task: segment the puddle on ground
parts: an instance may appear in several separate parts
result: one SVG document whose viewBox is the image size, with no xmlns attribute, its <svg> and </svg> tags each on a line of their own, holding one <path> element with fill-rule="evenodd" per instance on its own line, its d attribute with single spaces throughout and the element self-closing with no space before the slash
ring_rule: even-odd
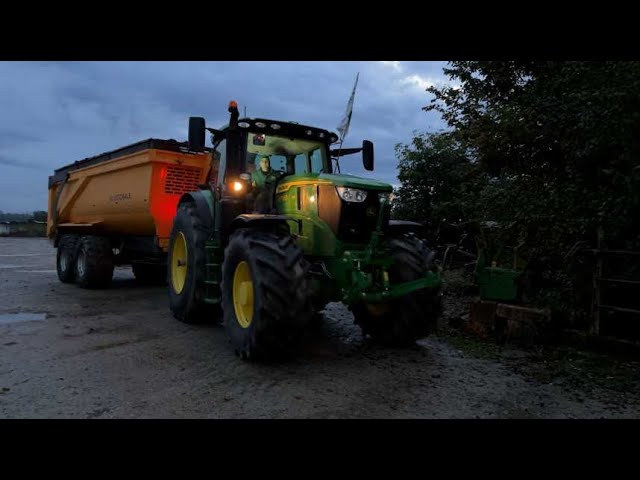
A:
<svg viewBox="0 0 640 480">
<path fill-rule="evenodd" d="M 42 321 L 46 318 L 46 313 L 14 313 L 12 314 L 0 314 L 0 324 L 5 324 L 17 322 Z"/>
</svg>

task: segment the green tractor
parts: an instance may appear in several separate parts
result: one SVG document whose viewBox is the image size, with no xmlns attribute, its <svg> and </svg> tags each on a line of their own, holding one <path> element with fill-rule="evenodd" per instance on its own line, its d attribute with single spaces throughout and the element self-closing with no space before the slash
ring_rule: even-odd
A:
<svg viewBox="0 0 640 480">
<path fill-rule="evenodd" d="M 340 301 L 348 305 L 363 333 L 386 345 L 409 345 L 433 331 L 439 315 L 442 283 L 439 269 L 434 263 L 435 254 L 417 237 L 422 225 L 411 222 L 390 220 L 391 185 L 374 180 L 334 173 L 333 163 L 339 156 L 361 152 L 365 169 L 373 170 L 373 144 L 365 140 L 361 148 L 331 150 L 338 139 L 337 135 L 328 131 L 291 122 L 263 119 L 239 118 L 236 102 L 230 102 L 230 124 L 219 130 L 205 127 L 204 118 L 191 117 L 189 123 L 189 148 L 193 151 L 204 151 L 206 130 L 212 133 L 213 159 L 209 182 L 199 186 L 199 191 L 184 194 L 180 199 L 170 238 L 168 276 L 170 308 L 177 319 L 189 323 L 221 314 L 228 338 L 236 353 L 243 358 L 262 358 L 290 351 L 313 318 L 329 302 Z"/>
</svg>

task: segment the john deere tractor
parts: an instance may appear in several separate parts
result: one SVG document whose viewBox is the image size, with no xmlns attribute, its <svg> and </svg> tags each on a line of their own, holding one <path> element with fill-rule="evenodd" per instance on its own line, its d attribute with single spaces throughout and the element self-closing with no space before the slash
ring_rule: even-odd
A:
<svg viewBox="0 0 640 480">
<path fill-rule="evenodd" d="M 239 118 L 236 102 L 230 102 L 230 124 L 220 129 L 206 128 L 204 118 L 191 117 L 189 123 L 189 148 L 193 151 L 204 151 L 206 130 L 212 134 L 213 160 L 209 181 L 181 197 L 170 237 L 168 277 L 171 310 L 178 320 L 190 323 L 221 315 L 230 344 L 242 358 L 256 358 L 289 352 L 314 317 L 329 302 L 343 302 L 349 307 L 364 333 L 385 344 L 408 345 L 433 331 L 439 313 L 441 282 L 439 270 L 433 263 L 435 253 L 430 251 L 416 233 L 422 226 L 411 222 L 389 220 L 391 185 L 377 181 L 333 172 L 339 156 L 361 152 L 365 169 L 373 170 L 373 144 L 365 140 L 361 148 L 331 149 L 339 138 L 329 131 L 296 123 L 258 118 Z"/>
</svg>

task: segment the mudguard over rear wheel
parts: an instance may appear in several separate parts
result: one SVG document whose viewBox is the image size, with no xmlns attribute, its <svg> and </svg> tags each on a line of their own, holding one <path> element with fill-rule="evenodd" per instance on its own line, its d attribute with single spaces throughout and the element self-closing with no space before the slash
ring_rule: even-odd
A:
<svg viewBox="0 0 640 480">
<path fill-rule="evenodd" d="M 299 339 L 312 316 L 312 310 L 308 292 L 307 267 L 302 251 L 289 235 L 256 230 L 242 229 L 233 234 L 226 249 L 222 273 L 222 307 L 226 333 L 230 342 L 238 354 L 244 359 L 263 358 L 289 354 Z"/>
<path fill-rule="evenodd" d="M 404 346 L 411 345 L 418 339 L 426 336 L 435 331 L 441 308 L 441 294 L 440 289 L 427 289 L 419 290 L 388 302 L 379 304 L 369 304 L 359 303 L 351 307 L 356 323 L 359 324 L 364 334 L 368 334 L 376 341 L 384 345 Z M 434 255 L 427 248 L 422 241 L 411 234 L 406 234 L 389 240 L 389 246 L 395 263 L 389 268 L 389 279 L 392 284 L 412 281 L 423 277 L 432 268 Z"/>
</svg>

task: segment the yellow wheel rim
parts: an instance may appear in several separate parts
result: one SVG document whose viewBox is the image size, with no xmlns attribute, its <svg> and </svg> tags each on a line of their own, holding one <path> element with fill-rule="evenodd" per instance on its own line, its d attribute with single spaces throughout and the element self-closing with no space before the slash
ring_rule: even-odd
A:
<svg viewBox="0 0 640 480">
<path fill-rule="evenodd" d="M 237 266 L 234 274 L 233 283 L 233 299 L 236 318 L 242 328 L 248 328 L 252 322 L 254 306 L 253 285 L 251 274 L 248 263 L 242 260 Z"/>
<path fill-rule="evenodd" d="M 187 259 L 188 251 L 185 237 L 183 233 L 179 232 L 174 242 L 173 246 L 171 262 L 171 275 L 173 288 L 176 293 L 180 294 L 184 288 L 187 275 Z"/>
</svg>

